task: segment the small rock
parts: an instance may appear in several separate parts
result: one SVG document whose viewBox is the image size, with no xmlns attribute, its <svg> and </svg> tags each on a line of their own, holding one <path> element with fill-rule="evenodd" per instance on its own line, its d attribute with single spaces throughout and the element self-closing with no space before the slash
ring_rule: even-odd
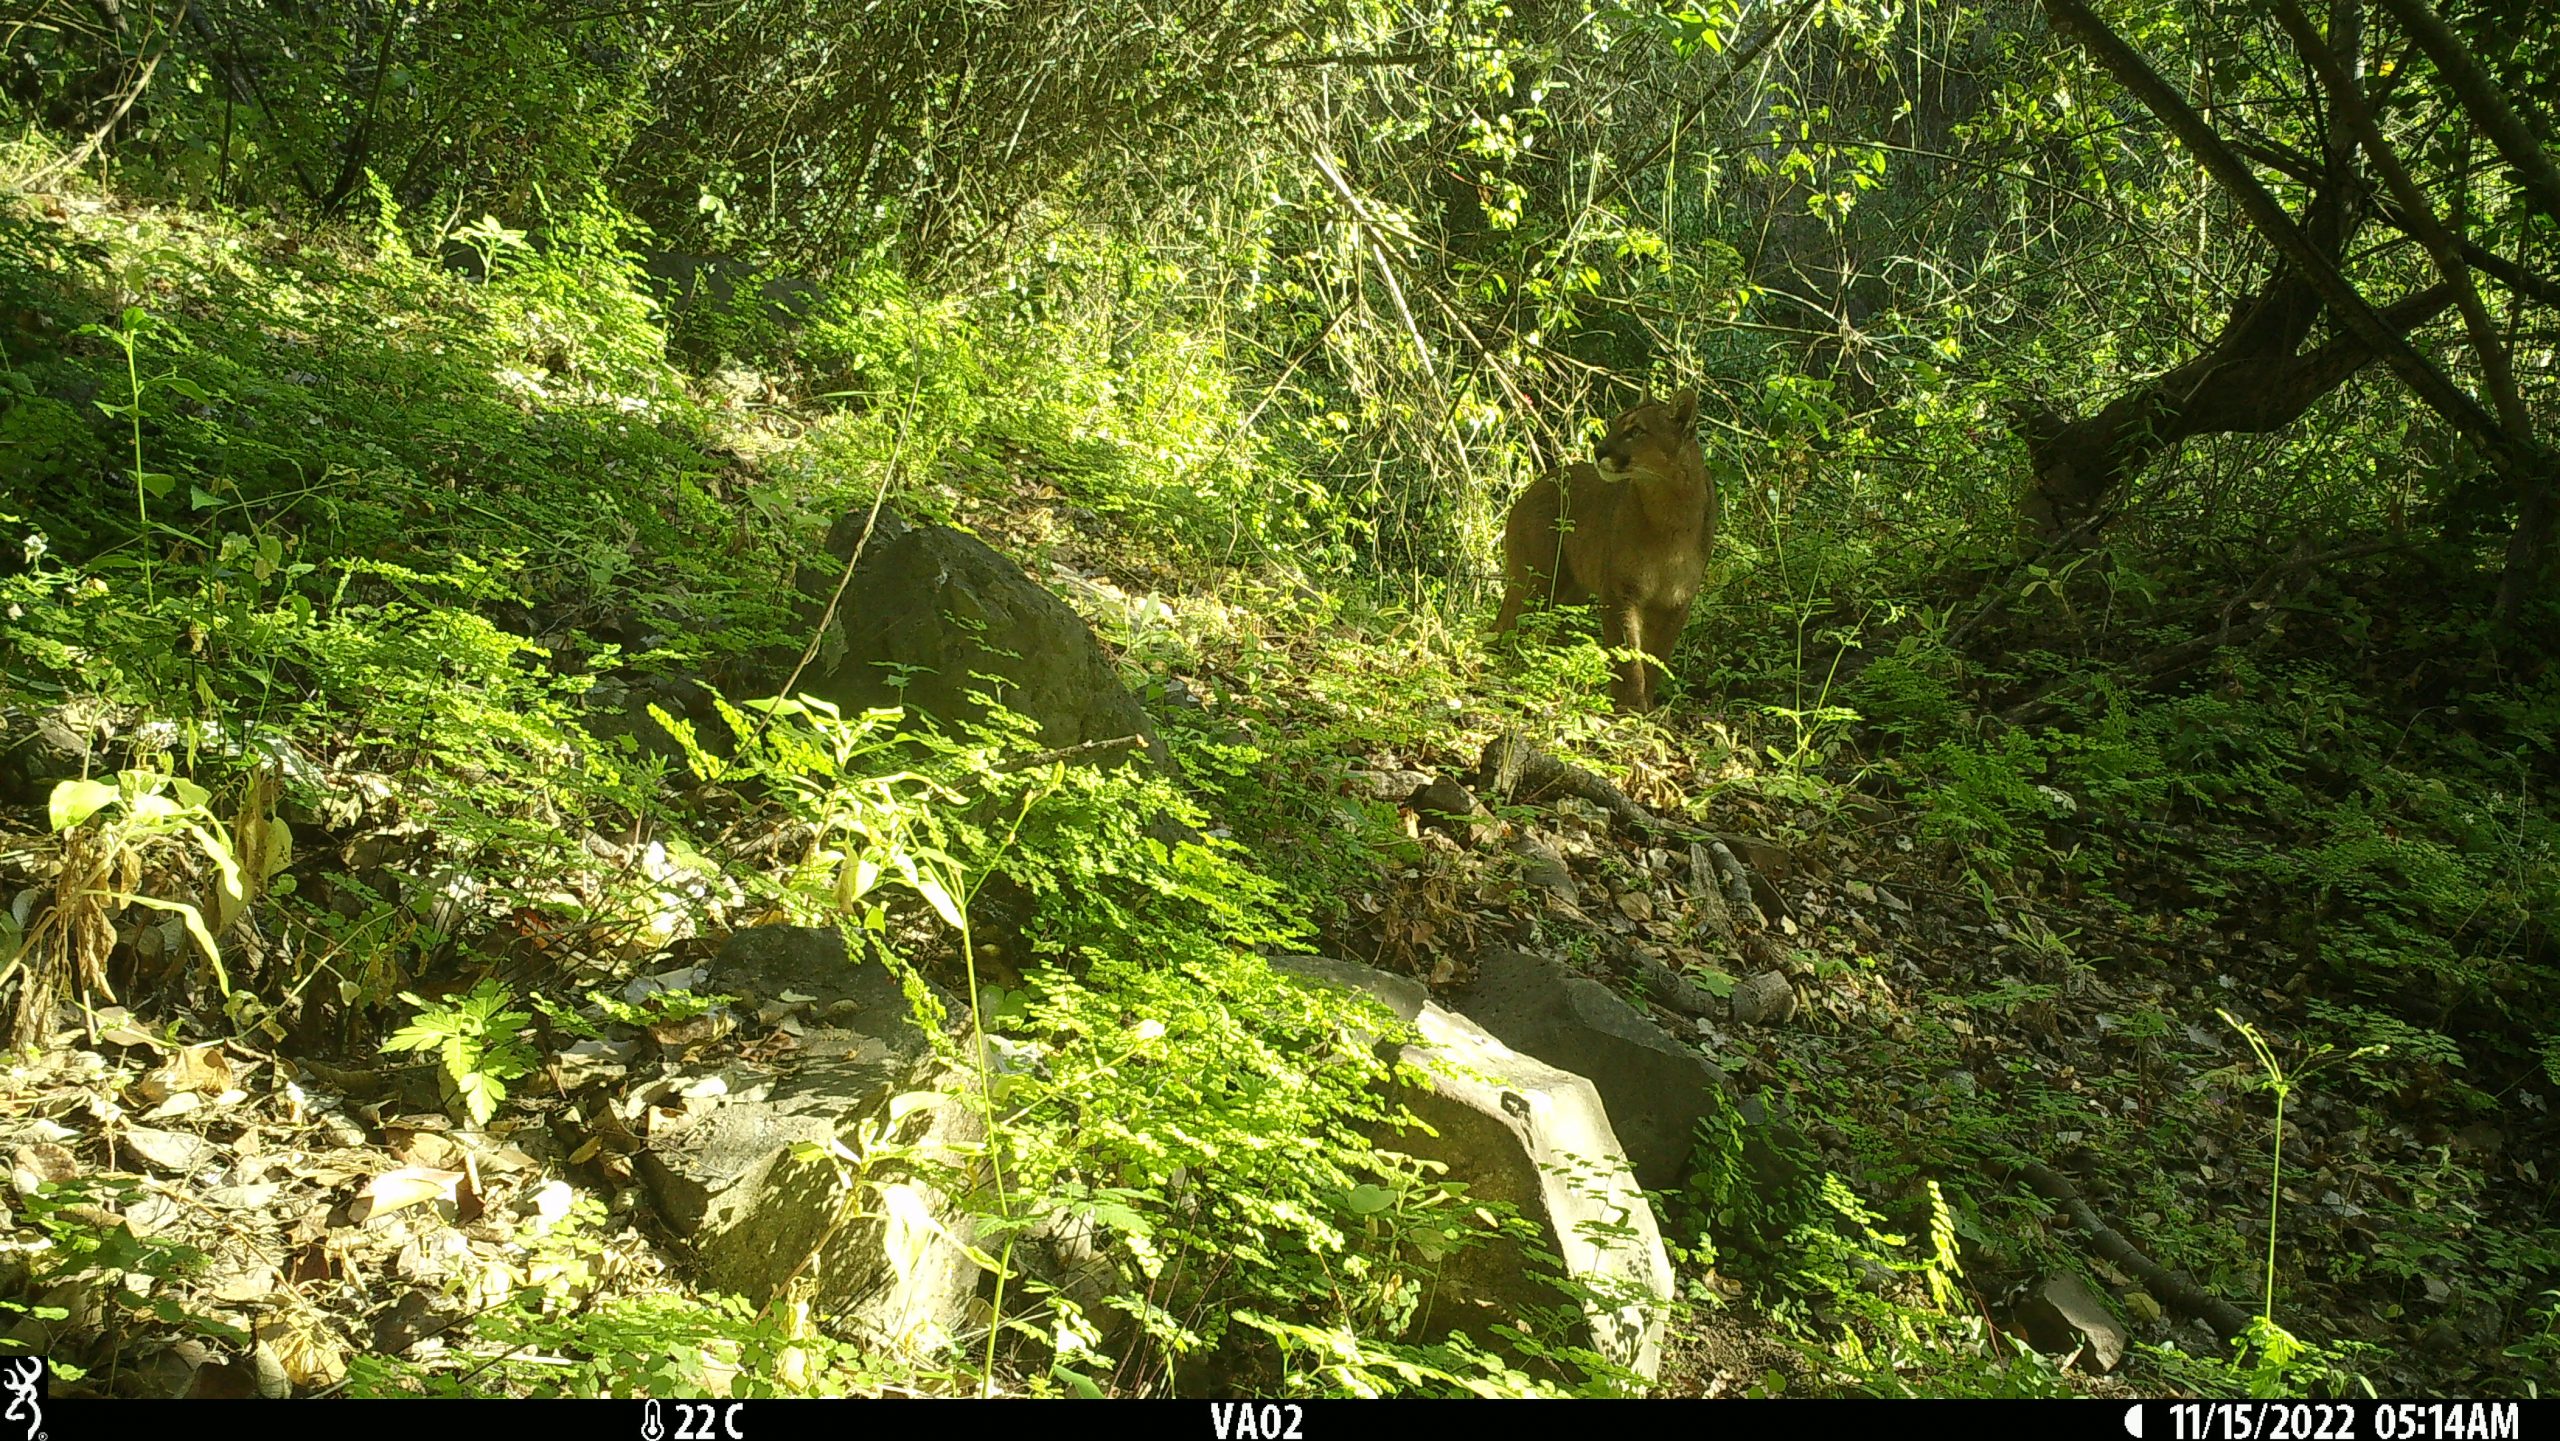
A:
<svg viewBox="0 0 2560 1441">
<path fill-rule="evenodd" d="M 1367 798 L 1387 802 L 1402 803 L 1435 783 L 1434 778 L 1426 772 L 1402 769 L 1372 770 L 1356 769 L 1349 772 L 1346 779 L 1352 791 Z"/>
<path fill-rule="evenodd" d="M 67 707 L 30 719 L 18 716 L 0 717 L 0 760 L 0 795 L 25 804 L 41 804 L 56 781 L 90 773 L 104 745 L 98 718 Z"/>
<path fill-rule="evenodd" d="M 2066 1273 L 2049 1278 L 2038 1287 L 2021 1308 L 2020 1317 L 2031 1343 L 2046 1354 L 2058 1354 L 2084 1346 L 2097 1371 L 2110 1373 L 2121 1360 L 2128 1337 L 2101 1295 L 2078 1275 Z"/>
<path fill-rule="evenodd" d="M 555 1225 L 567 1217 L 576 1199 L 576 1192 L 566 1182 L 555 1179 L 543 1184 L 518 1204 L 528 1219 L 543 1230 Z"/>
<path fill-rule="evenodd" d="M 653 994 L 676 991 L 698 992 L 708 975 L 708 969 L 699 965 L 636 978 L 624 986 L 623 999 L 628 1003 L 637 1005 Z"/>
<path fill-rule="evenodd" d="M 259 1370 L 251 1360 L 243 1358 L 235 1361 L 205 1363 L 195 1369 L 179 1399 L 226 1400 L 259 1399 Z M 276 1368 L 281 1379 L 281 1365 Z"/>
<path fill-rule="evenodd" d="M 1469 828 L 1463 823 L 1478 810 L 1476 799 L 1466 787 L 1445 778 L 1437 778 L 1411 792 L 1403 802 L 1427 825 L 1433 825 L 1462 840 L 1468 838 Z"/>
<path fill-rule="evenodd" d="M 1781 1025 L 1792 1019 L 1796 1009 L 1796 995 L 1793 987 L 1783 972 L 1770 969 L 1736 983 L 1730 999 L 1732 1018 L 1739 1023 L 1761 1025 Z"/>
<path fill-rule="evenodd" d="M 1578 903 L 1578 887 L 1561 853 L 1553 846 L 1537 836 L 1524 834 L 1514 841 L 1511 848 L 1521 861 L 1522 877 L 1527 884 L 1547 892 L 1554 898 L 1567 904 Z"/>
</svg>

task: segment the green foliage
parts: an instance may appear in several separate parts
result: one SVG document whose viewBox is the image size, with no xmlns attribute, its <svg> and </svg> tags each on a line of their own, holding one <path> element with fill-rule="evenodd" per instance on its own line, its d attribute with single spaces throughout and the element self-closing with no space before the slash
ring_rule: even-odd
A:
<svg viewBox="0 0 2560 1441">
<path fill-rule="evenodd" d="M 462 1116 L 473 1126 L 485 1125 L 505 1098 L 507 1084 L 528 1074 L 536 1058 L 521 1036 L 533 1018 L 530 1013 L 511 1009 L 514 997 L 494 980 L 484 979 L 456 1000 L 430 1002 L 405 992 L 401 998 L 419 1009 L 414 1019 L 382 1043 L 386 1052 L 434 1052 Z"/>
<path fill-rule="evenodd" d="M 588 991 L 587 1000 L 611 1022 L 641 1028 L 692 1018 L 734 1003 L 737 997 L 725 995 L 699 995 L 686 988 L 648 991 L 636 1004 L 604 991 Z M 528 999 L 548 1019 L 577 1035 L 599 1038 L 603 1032 L 574 1009 L 538 995 Z"/>
<path fill-rule="evenodd" d="M 75 977 L 85 995 L 112 999 L 106 964 L 116 939 L 110 918 L 129 905 L 177 915 L 203 956 L 226 1002 L 238 1002 L 215 937 L 268 875 L 244 876 L 230 829 L 208 809 L 209 792 L 193 782 L 146 765 L 120 772 L 114 784 L 92 779 L 69 779 L 52 786 L 47 805 L 50 906 L 24 924 L 15 913 L 0 931 L 0 964 L 20 978 L 12 1039 L 19 1044 L 37 1043 L 52 1033 L 50 1009 L 64 980 Z M 189 861 L 199 856 L 217 872 L 207 901 L 217 919 L 209 926 L 203 909 L 186 897 Z"/>
<path fill-rule="evenodd" d="M 644 116 L 646 74 L 638 59 L 646 24 L 633 13 L 570 17 L 532 0 L 493 0 L 424 12 L 400 8 L 326 14 L 259 6 L 223 10 L 213 23 L 184 23 L 185 12 L 140 10 L 126 24 L 40 23 L 20 27 L 28 71 L 9 96 L 92 126 L 103 115 L 82 114 L 92 76 L 151 68 L 156 78 L 116 151 L 130 181 L 167 193 L 337 218 L 362 201 L 369 177 L 414 215 L 458 215 L 525 197 L 539 185 L 583 181 L 608 167 Z"/>
<path fill-rule="evenodd" d="M 473 1333 L 494 1352 L 492 1361 L 460 1378 L 371 1354 L 350 1357 L 348 1395 L 365 1398 L 482 1396 L 502 1387 L 508 1394 L 575 1399 L 698 1396 L 749 1399 L 877 1394 L 884 1379 L 861 1352 L 818 1333 L 795 1334 L 780 1313 L 759 1311 L 734 1297 L 691 1298 L 664 1295 L 618 1298 L 549 1315 L 526 1299 L 476 1318 Z"/>
<path fill-rule="evenodd" d="M 990 1109 L 992 1174 L 1003 1178 L 979 1224 L 979 1242 L 999 1264 L 1026 1230 L 1092 1224 L 1114 1266 L 1109 1325 L 1142 1338 L 1140 1374 L 1161 1377 L 1232 1349 L 1244 1324 L 1277 1342 L 1271 1383 L 1332 1393 L 1383 1394 L 1464 1380 L 1467 1389 L 1512 1387 L 1518 1376 L 1483 1349 L 1496 1338 L 1414 1344 L 1401 1339 L 1448 1256 L 1489 1236 L 1499 1216 L 1370 1138 L 1395 1120 L 1376 1099 L 1384 1074 L 1368 1038 L 1395 1024 L 1369 1003 L 1275 973 L 1256 951 L 1302 937 L 1278 890 L 1223 843 L 1197 835 L 1205 817 L 1165 779 L 1136 768 L 1005 768 L 1022 723 L 1005 719 L 962 740 L 898 730 L 894 711 L 851 718 L 808 699 L 764 706 L 764 724 L 729 710 L 736 759 L 722 763 L 691 746 L 695 764 L 768 786 L 813 838 L 778 896 L 809 914 L 837 916 L 886 963 L 898 964 L 897 928 L 877 891 L 890 882 L 921 898 L 973 956 L 966 910 L 992 875 L 1037 900 L 1023 938 L 1037 965 L 996 1004 L 972 981 L 970 1004 L 989 1045 L 971 1048 Z M 1065 1295 L 1040 1294 L 1047 1325 L 1006 1317 L 1008 1332 L 1046 1351 L 1060 1385 L 1097 1363 L 1098 1321 Z"/>
<path fill-rule="evenodd" d="M 0 84 L 0 174 L 41 180 L 0 206 L 0 690 L 23 711 L 78 701 L 133 752 L 60 789 L 37 860 L 67 868 L 48 911 L 0 917 L 0 960 L 26 959 L 21 1029 L 51 1018 L 34 962 L 72 959 L 95 990 L 138 905 L 177 910 L 245 1027 L 336 1002 L 351 1023 L 501 916 L 647 949 L 737 919 L 737 893 L 848 931 L 861 962 L 967 984 L 995 1180 L 974 1192 L 1005 1271 L 990 1346 L 953 1385 L 1088 1391 L 1224 1384 L 1363 1394 L 1474 1391 L 1619 1383 L 1552 1335 L 1419 1337 L 1410 1324 L 1447 1258 L 1501 1220 L 1394 1153 L 1362 1008 L 1273 977 L 1258 954 L 1303 948 L 1383 876 L 1463 871 L 1343 774 L 1351 756 L 1433 766 L 1524 720 L 1558 753 L 1696 779 L 1693 809 L 1754 809 L 1790 843 L 1837 839 L 1843 780 L 1873 774 L 1917 817 L 1915 895 L 1961 881 L 2022 973 L 1967 966 L 1909 1027 L 1915 1054 L 2018 1040 L 2001 1102 L 1948 1103 L 1925 1138 L 1861 1128 L 1861 1184 L 1918 1233 L 1920 1156 L 2072 1131 L 2112 1158 L 2169 1249 L 2229 1284 L 2251 1239 L 2169 1180 L 2203 1102 L 2157 1092 L 2211 983 L 2337 1035 L 2367 1134 L 2459 1132 L 2560 1078 L 2560 832 L 2547 803 L 2560 701 L 2532 626 L 2481 629 L 2517 486 L 2484 484 L 2485 449 L 2374 374 L 2274 431 L 2191 435 L 2130 465 L 2107 533 L 2021 552 L 2013 501 L 2056 428 L 2171 375 L 2241 316 L 2333 329 L 2234 228 L 2227 201 L 2111 78 L 1978 6 L 1419 7 L 928 9 L 754 0 L 711 28 L 663 0 L 572 14 L 537 4 L 157 9 L 36 0 Z M 801 572 L 825 520 L 882 495 L 1154 595 L 1095 602 L 1178 758 L 1176 776 L 1012 764 L 1035 745 L 1017 724 L 944 735 L 791 699 L 739 712 L 716 757 L 675 717 L 694 787 L 633 736 L 632 696 L 669 677 L 746 695 L 802 654 Z M 1724 528 L 1667 718 L 1611 718 L 1597 699 L 1608 660 L 1581 635 L 1489 666 L 1473 642 L 1505 497 L 1585 448 L 1586 419 L 1669 382 L 1703 388 Z M 1831 1386 L 2040 1394 L 2058 1378 L 1973 1330 L 1950 1299 L 1965 1211 L 1930 1191 L 1924 1253 L 1812 1156 L 1720 1114 L 1702 1136 L 1690 1254 L 1749 1267 Z M 2263 11 L 2152 5 L 2108 12 L 2174 87 L 2208 95 L 2313 235 L 2342 213 L 2340 272 L 2381 304 L 2437 281 L 2372 207 L 2307 204 L 2340 114 Z M 577 1394 L 872 1385 L 790 1319 L 584 1300 L 574 1279 L 492 1322 L 490 1382 Z M 2461 1305 L 2556 1265 L 2539 1235 L 2479 1225 L 2505 1178 L 2467 1153 L 2382 1149 L 2327 1274 Z M 2537 205 L 2444 114 L 2458 100 L 2381 14 L 2358 37 L 2388 139 L 2482 254 L 2534 257 Z M 409 851 L 261 914 L 254 975 L 213 948 L 260 886 L 210 797 L 281 780 L 287 803 Z M 2548 366 L 2499 389 L 2496 336 L 2546 333 L 2549 296 L 2485 267 L 2471 279 L 2497 323 L 2409 332 L 2436 370 L 2547 434 Z M 428 1007 L 396 1041 L 440 1056 L 464 1113 L 485 1121 L 523 1070 L 522 1016 L 488 988 Z M 2274 1327 L 2278 1240 L 2331 1219 L 2299 1204 L 2270 1213 L 2262 1323 L 2241 1357 L 2158 1374 L 2235 1394 L 2338 1384 L 2355 1357 Z M 1045 1221 L 1091 1221 L 1107 1238 L 1108 1302 L 1024 1292 L 1005 1248 Z M 2044 1075 L 2038 1030 L 2123 969 L 2145 996 L 2102 1037 L 2142 1073 Z M 2556 52 L 2477 5 L 2448 13 L 2503 90 L 2539 96 Z M 714 998 L 593 996 L 590 1011 L 534 1001 L 563 1030 L 680 1019 Z M 713 253 L 719 283 L 656 296 L 642 258 L 659 239 Z M 597 863 L 587 844 L 627 833 L 660 846 L 649 876 Z M 90 168 L 192 210 L 93 205 Z M 776 862 L 721 853 L 756 826 L 790 837 Z M 543 1262 L 572 1277 L 594 1237 L 566 1226 Z M 1814 961 L 1864 983 L 1893 974 L 1872 956 Z"/>
<path fill-rule="evenodd" d="M 1695 1211 L 1705 1255 L 1757 1283 L 1762 1305 L 1782 1326 L 1825 1385 L 1878 1396 L 2058 1396 L 2070 1393 L 2054 1366 L 2019 1341 L 1985 1327 L 1961 1281 L 1957 1214 L 1934 1180 L 1927 1183 L 1926 1237 L 1917 1254 L 1905 1255 L 1910 1239 L 1882 1229 L 1886 1221 L 1784 1127 L 1746 1126 L 1731 1101 L 1720 1098 L 1700 1124 L 1694 1175 L 1682 1200 Z M 1757 1394 L 1776 1394 L 1787 1386 L 1774 1372 Z"/>
<path fill-rule="evenodd" d="M 2374 1360 L 2374 1347 L 2352 1342 L 2330 1345 L 2310 1343 L 2261 1316 L 2252 1318 L 2248 1332 L 2234 1340 L 2231 1357 L 2199 1357 L 2164 1347 L 2141 1347 L 2142 1356 L 2180 1390 L 2204 1396 L 2279 1399 L 2309 1396 L 2370 1397 L 2373 1387 L 2358 1368 Z"/>
<path fill-rule="evenodd" d="M 2537 1372 L 2544 1376 L 2552 1375 L 2560 1365 L 2560 1291 L 2542 1292 L 2533 1311 L 2540 1326 L 2504 1353 L 2519 1362 L 2519 1369 L 2529 1376 Z M 2538 1396 L 2541 1390 L 2539 1381 L 2528 1381 L 2528 1394 Z"/>
<path fill-rule="evenodd" d="M 198 1273 L 208 1261 L 201 1251 L 159 1236 L 138 1236 L 115 1210 L 140 1196 L 146 1184 L 129 1177 L 88 1177 L 65 1182 L 47 1182 L 19 1197 L 18 1205 L 43 1242 L 23 1283 L 22 1299 L 0 1296 L 0 1311 L 48 1323 L 66 1320 L 71 1314 L 62 1301 L 97 1295 L 121 1318 L 154 1322 L 181 1332 L 224 1343 L 243 1344 L 250 1338 L 237 1328 L 187 1310 L 159 1284 Z"/>
<path fill-rule="evenodd" d="M 1071 235 L 1018 262 L 999 285 L 977 299 L 924 296 L 886 267 L 867 268 L 818 289 L 790 335 L 787 362 L 840 411 L 821 420 L 779 464 L 792 483 L 837 504 L 869 502 L 843 479 L 889 471 L 918 481 L 898 502 L 935 515 L 963 514 L 994 501 L 1047 492 L 1081 512 L 1108 517 L 1124 543 L 1193 557 L 1302 557 L 1337 541 L 1338 519 L 1323 498 L 1267 459 L 1247 420 L 1224 343 L 1125 248 Z M 746 296 L 733 309 L 763 304 Z"/>
</svg>

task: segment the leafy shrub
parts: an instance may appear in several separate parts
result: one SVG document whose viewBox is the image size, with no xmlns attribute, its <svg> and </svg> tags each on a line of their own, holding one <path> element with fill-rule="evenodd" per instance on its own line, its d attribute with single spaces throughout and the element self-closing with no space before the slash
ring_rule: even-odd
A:
<svg viewBox="0 0 2560 1441">
<path fill-rule="evenodd" d="M 382 1044 L 385 1052 L 435 1052 L 449 1093 L 471 1126 L 485 1125 L 505 1098 L 507 1083 L 527 1075 L 536 1058 L 520 1037 L 532 1020 L 530 1013 L 509 1009 L 514 998 L 494 980 L 484 979 L 456 1000 L 431 1002 L 405 992 L 401 998 L 418 1008 L 416 1017 Z"/>
<path fill-rule="evenodd" d="M 1369 1002 L 1275 974 L 1258 952 L 1303 937 L 1278 888 L 1246 866 L 1234 847 L 1199 834 L 1206 818 L 1168 781 L 1136 768 L 1006 767 L 1026 725 L 1004 715 L 960 740 L 899 729 L 896 711 L 845 718 L 818 701 L 769 704 L 761 721 L 724 709 L 737 743 L 733 761 L 716 761 L 671 717 L 696 766 L 768 791 L 802 822 L 811 844 L 772 894 L 804 917 L 839 917 L 870 963 L 908 964 L 883 886 L 920 897 L 958 945 L 971 1007 L 992 1045 L 969 1048 L 988 1104 L 990 1191 L 978 1236 L 1001 1266 L 1025 1231 L 1052 1223 L 1095 1226 L 1116 1271 L 1099 1319 L 1063 1295 L 1042 1295 L 1046 1327 L 1008 1315 L 1004 1332 L 1047 1354 L 1036 1372 L 1075 1388 L 1109 1327 L 1140 1339 L 1123 1363 L 1122 1385 L 1164 1386 L 1212 1354 L 1231 1354 L 1246 1312 L 1280 1345 L 1262 1382 L 1372 1395 L 1433 1383 L 1485 1360 L 1489 1339 L 1415 1345 L 1404 1336 L 1444 1259 L 1489 1235 L 1497 1218 L 1372 1138 L 1398 1121 L 1377 1100 L 1384 1073 L 1368 1039 L 1395 1024 Z M 1024 934 L 1030 965 L 1020 991 L 992 1000 L 976 980 L 972 898 L 997 874 L 1039 900 Z"/>
</svg>

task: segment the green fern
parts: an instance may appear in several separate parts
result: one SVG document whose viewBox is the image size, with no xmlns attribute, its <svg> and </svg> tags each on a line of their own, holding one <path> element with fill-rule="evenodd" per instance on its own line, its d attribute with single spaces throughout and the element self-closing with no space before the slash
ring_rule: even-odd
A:
<svg viewBox="0 0 2560 1441">
<path fill-rule="evenodd" d="M 533 1019 L 529 1012 L 510 1010 L 514 997 L 494 980 L 483 979 L 467 994 L 452 1002 L 429 1002 L 407 992 L 401 998 L 420 1008 L 417 1017 L 383 1044 L 388 1052 L 436 1052 L 451 1092 L 472 1125 L 485 1125 L 506 1095 L 506 1083 L 528 1074 L 535 1058 L 520 1036 Z"/>
</svg>

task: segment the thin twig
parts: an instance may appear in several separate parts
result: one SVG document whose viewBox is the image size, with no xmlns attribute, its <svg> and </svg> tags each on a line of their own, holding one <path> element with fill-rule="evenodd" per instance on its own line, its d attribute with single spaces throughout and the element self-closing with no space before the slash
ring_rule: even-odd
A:
<svg viewBox="0 0 2560 1441">
<path fill-rule="evenodd" d="M 886 471 L 854 546 L 796 664 L 777 694 L 783 697 L 792 695 L 800 678 L 819 651 L 870 540 L 885 499 L 898 478 L 912 416 L 920 394 L 920 377 L 911 387 L 906 410 L 901 414 L 898 431 Z M 745 743 L 751 748 L 770 727 L 774 712 L 769 709 L 763 712 Z"/>
<path fill-rule="evenodd" d="M 62 174 L 78 170 L 98 152 L 150 83 L 158 65 L 174 46 L 177 27 L 183 23 L 191 0 L 182 0 L 158 52 L 147 57 L 134 84 L 127 90 L 104 122 L 88 136 L 75 151 L 17 181 L 17 189 L 30 190 Z"/>
<path fill-rule="evenodd" d="M 1143 735 L 1131 734 L 1118 737 L 1081 743 L 1003 762 L 994 768 L 1001 773 L 1035 768 L 1054 763 L 1076 761 L 1106 753 L 1145 747 L 1146 739 Z"/>
</svg>

